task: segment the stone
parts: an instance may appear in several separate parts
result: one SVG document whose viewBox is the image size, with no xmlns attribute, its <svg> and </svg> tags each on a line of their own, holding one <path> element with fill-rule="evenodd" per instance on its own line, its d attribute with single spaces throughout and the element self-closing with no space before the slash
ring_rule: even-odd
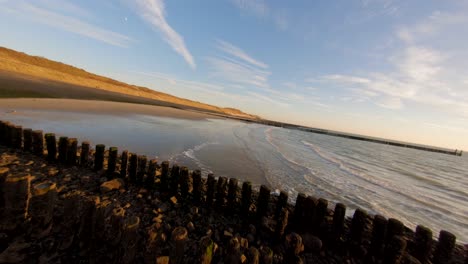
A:
<svg viewBox="0 0 468 264">
<path fill-rule="evenodd" d="M 100 189 L 101 193 L 106 193 L 114 190 L 118 190 L 122 188 L 123 188 L 124 184 L 123 180 L 118 178 L 108 181 L 107 181 L 101 184 Z"/>
<path fill-rule="evenodd" d="M 170 200 L 173 204 L 177 204 L 177 200 L 178 201 L 176 197 L 174 196 L 170 198 Z"/>
<path fill-rule="evenodd" d="M 321 251 L 322 245 L 322 241 L 317 237 L 313 235 L 307 233 L 302 236 L 303 240 L 304 248 L 305 246 L 305 251 L 314 253 L 318 253 Z"/>
<path fill-rule="evenodd" d="M 156 264 L 169 264 L 170 258 L 169 256 L 160 256 L 156 258 Z"/>
</svg>

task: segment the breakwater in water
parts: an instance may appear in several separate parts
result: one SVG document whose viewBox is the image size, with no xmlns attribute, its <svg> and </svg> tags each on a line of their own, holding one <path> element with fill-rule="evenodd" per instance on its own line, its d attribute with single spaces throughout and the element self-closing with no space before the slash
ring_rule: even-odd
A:
<svg viewBox="0 0 468 264">
<path fill-rule="evenodd" d="M 113 262 L 140 262 L 150 255 L 148 263 L 170 259 L 174 263 L 188 262 L 261 263 L 337 263 L 351 261 L 357 263 L 414 263 L 431 261 L 435 263 L 464 263 L 466 251 L 461 245 L 456 245 L 456 237 L 447 231 L 441 231 L 436 242 L 432 237 L 432 231 L 419 225 L 414 233 L 396 219 L 387 219 L 383 216 L 371 216 L 361 209 L 356 210 L 352 218 L 345 218 L 346 206 L 338 203 L 333 211 L 329 209 L 327 200 L 299 194 L 294 205 L 288 203 L 288 194 L 282 191 L 279 196 L 272 196 L 268 186 L 253 191 L 250 182 L 239 183 L 236 179 L 216 178 L 212 175 L 202 179 L 200 172 L 164 162 L 159 163 L 146 157 L 98 144 L 93 150 L 89 142 L 82 142 L 80 148 L 77 139 L 64 137 L 56 138 L 54 134 L 22 128 L 8 123 L 0 122 L 0 144 L 8 146 L 1 151 L 25 159 L 24 162 L 6 160 L 1 174 L 2 206 L 2 254 L 15 252 L 28 243 L 44 246 L 29 254 L 42 257 L 42 250 L 48 249 L 49 258 L 58 254 L 64 258 L 87 259 L 94 262 L 107 253 Z M 42 163 L 32 169 L 27 167 L 30 161 Z M 55 246 L 45 247 L 50 240 L 54 240 Z"/>
</svg>

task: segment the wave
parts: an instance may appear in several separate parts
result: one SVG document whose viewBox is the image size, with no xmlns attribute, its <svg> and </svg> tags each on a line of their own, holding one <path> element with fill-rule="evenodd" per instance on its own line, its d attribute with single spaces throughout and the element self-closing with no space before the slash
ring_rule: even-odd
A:
<svg viewBox="0 0 468 264">
<path fill-rule="evenodd" d="M 203 143 L 195 146 L 186 150 L 181 153 L 175 155 L 169 159 L 169 161 L 173 161 L 182 156 L 186 157 L 192 160 L 202 172 L 202 175 L 206 176 L 208 174 L 213 173 L 213 170 L 196 157 L 195 153 L 203 149 L 208 146 L 212 145 L 216 145 L 220 143 L 216 142 L 205 142 Z"/>
</svg>

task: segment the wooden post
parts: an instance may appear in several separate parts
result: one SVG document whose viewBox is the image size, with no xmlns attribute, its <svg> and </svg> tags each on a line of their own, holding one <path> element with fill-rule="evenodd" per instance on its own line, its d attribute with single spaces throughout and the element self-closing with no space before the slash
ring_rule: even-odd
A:
<svg viewBox="0 0 468 264">
<path fill-rule="evenodd" d="M 146 175 L 147 165 L 147 156 L 143 155 L 140 155 L 138 159 L 138 169 L 137 178 L 136 180 L 137 184 L 143 184 L 144 178 L 145 173 Z"/>
<path fill-rule="evenodd" d="M 308 232 L 313 233 L 315 234 L 318 229 L 315 225 L 317 224 L 316 218 L 317 204 L 318 202 L 316 198 L 312 196 L 307 196 L 304 201 L 303 216 L 300 220 L 299 227 L 298 225 L 298 230 L 302 232 Z"/>
<path fill-rule="evenodd" d="M 262 217 L 267 215 L 268 211 L 268 205 L 269 203 L 271 190 L 265 185 L 261 185 L 260 188 L 258 200 L 257 205 L 257 217 L 258 219 L 262 219 Z"/>
<path fill-rule="evenodd" d="M 367 214 L 368 213 L 363 210 L 359 208 L 357 209 L 356 209 L 352 219 L 351 226 L 351 238 L 352 242 L 359 244 L 361 244 L 363 240 L 363 237 L 365 229 Z"/>
<path fill-rule="evenodd" d="M 66 164 L 67 160 L 68 148 L 68 137 L 64 136 L 60 136 L 62 137 L 59 137 L 58 148 L 58 159 L 60 163 L 65 164 Z"/>
<path fill-rule="evenodd" d="M 201 202 L 202 192 L 202 181 L 201 172 L 200 170 L 196 170 L 192 172 L 193 182 L 193 189 L 192 191 L 194 203 L 197 205 Z"/>
<path fill-rule="evenodd" d="M 201 264 L 211 264 L 212 262 L 213 256 L 215 253 L 215 244 L 209 236 L 204 236 L 206 237 L 202 237 L 199 243 L 199 251 L 200 259 L 199 259 Z"/>
<path fill-rule="evenodd" d="M 373 221 L 372 237 L 371 238 L 370 252 L 372 255 L 377 257 L 381 255 L 384 245 L 386 235 L 387 227 L 387 219 L 384 217 L 380 215 L 375 215 Z"/>
<path fill-rule="evenodd" d="M 75 166 L 77 162 L 78 143 L 77 139 L 75 138 L 69 138 L 68 141 L 68 149 L 67 160 L 67 164 L 71 166 Z"/>
<path fill-rule="evenodd" d="M 276 208 L 275 217 L 279 217 L 284 207 L 285 208 L 287 206 L 288 202 L 288 193 L 283 190 L 281 190 L 277 201 Z"/>
<path fill-rule="evenodd" d="M 90 144 L 90 142 L 86 141 L 85 141 L 83 142 L 82 143 L 80 157 L 80 165 L 83 167 L 88 167 L 89 163 Z"/>
<path fill-rule="evenodd" d="M 44 142 L 43 131 L 41 130 L 36 130 L 32 131 L 32 143 L 33 153 L 38 156 L 42 156 L 44 151 Z"/>
<path fill-rule="evenodd" d="M 31 221 L 33 228 L 33 234 L 38 235 L 46 229 L 50 225 L 52 221 L 55 204 L 57 200 L 57 191 L 55 183 L 46 181 L 35 185 L 32 189 L 32 195 L 30 204 L 29 209 L 30 211 Z"/>
<path fill-rule="evenodd" d="M 95 155 L 94 170 L 98 171 L 103 169 L 104 158 L 105 146 L 106 145 L 101 144 L 97 144 L 99 145 L 96 145 Z"/>
<path fill-rule="evenodd" d="M 172 232 L 171 236 L 171 240 L 173 244 L 171 258 L 175 260 L 174 263 L 182 263 L 184 257 L 185 245 L 188 239 L 188 232 L 186 228 L 182 227 L 176 227 Z"/>
<path fill-rule="evenodd" d="M 327 217 L 328 211 L 328 202 L 326 199 L 320 198 L 319 197 L 318 202 L 316 208 L 316 213 L 314 218 L 315 222 L 314 226 L 315 228 L 315 230 L 314 230 L 316 234 L 323 233 L 321 232 L 327 229 L 322 228 L 322 225 L 326 223 L 325 220 L 326 215 Z"/>
<path fill-rule="evenodd" d="M 220 209 L 221 209 L 224 207 L 225 203 L 227 187 L 227 178 L 225 177 L 219 177 L 218 179 L 216 193 L 216 207 Z"/>
<path fill-rule="evenodd" d="M 176 164 L 174 164 L 171 169 L 171 173 L 170 188 L 170 193 L 173 195 L 177 195 L 178 191 L 179 184 L 180 178 L 180 167 Z"/>
<path fill-rule="evenodd" d="M 334 243 L 338 242 L 341 238 L 343 234 L 344 230 L 344 225 L 346 213 L 346 207 L 345 205 L 341 203 L 337 203 L 335 206 L 333 217 L 332 229 L 333 235 L 333 243 Z"/>
<path fill-rule="evenodd" d="M 414 249 L 413 256 L 417 258 L 421 263 L 426 263 L 429 261 L 431 253 L 433 239 L 432 241 L 432 231 L 428 228 L 424 226 L 420 225 L 416 226 L 416 231 L 414 237 Z"/>
<path fill-rule="evenodd" d="M 116 169 L 118 154 L 118 148 L 116 147 L 110 147 L 109 150 L 108 162 L 107 173 L 107 177 L 109 180 L 112 179 L 114 173 Z"/>
<path fill-rule="evenodd" d="M 138 155 L 133 153 L 130 155 L 129 164 L 129 172 L 128 170 L 129 178 L 129 182 L 131 183 L 135 183 L 137 178 L 138 159 Z"/>
<path fill-rule="evenodd" d="M 28 173 L 16 173 L 7 175 L 3 184 L 3 199 L 4 205 L 2 217 L 0 220 L 0 232 L 9 232 L 14 230 L 24 222 L 28 217 L 28 211 L 30 199 L 30 191 L 31 175 Z"/>
<path fill-rule="evenodd" d="M 241 197 L 242 195 L 241 202 L 241 212 L 242 216 L 246 219 L 249 219 L 250 213 L 250 208 L 252 204 L 252 186 L 251 182 L 247 181 L 244 181 L 242 187 L 242 192 Z"/>
<path fill-rule="evenodd" d="M 137 255 L 139 247 L 138 246 L 139 234 L 138 234 L 140 223 L 140 218 L 137 216 L 128 216 L 124 221 L 120 248 L 123 253 L 122 258 L 120 262 L 126 264 L 135 263 L 135 256 Z"/>
<path fill-rule="evenodd" d="M 169 162 L 167 161 L 163 161 L 161 165 L 161 187 L 162 191 L 167 191 L 169 187 Z"/>
<path fill-rule="evenodd" d="M 12 123 L 8 122 L 6 122 L 5 129 L 5 146 L 10 147 L 14 146 L 13 145 L 13 141 L 14 141 L 13 137 L 14 131 L 13 133 L 14 125 Z"/>
<path fill-rule="evenodd" d="M 122 152 L 121 159 L 120 176 L 121 178 L 125 179 L 127 178 L 128 164 L 128 152 L 129 151 L 125 150 Z"/>
<path fill-rule="evenodd" d="M 215 193 L 216 180 L 213 174 L 209 174 L 207 180 L 207 195 L 206 202 L 207 206 L 211 206 L 213 203 L 213 201 Z"/>
<path fill-rule="evenodd" d="M 383 261 L 384 264 L 399 264 L 406 249 L 406 243 L 405 239 L 399 236 L 393 236 L 390 240 L 385 249 L 385 253 Z"/>
<path fill-rule="evenodd" d="M 287 224 L 288 224 L 288 219 L 289 213 L 288 209 L 283 207 L 281 212 L 277 218 L 276 225 L 276 238 L 278 242 L 283 238 Z"/>
<path fill-rule="evenodd" d="M 23 141 L 23 131 L 22 126 L 14 126 L 14 136 L 13 147 L 17 149 L 22 149 Z"/>
<path fill-rule="evenodd" d="M 228 187 L 227 206 L 228 210 L 232 213 L 236 211 L 237 211 L 237 198 L 239 190 L 238 184 L 238 180 L 235 178 L 230 178 Z"/>
<path fill-rule="evenodd" d="M 31 152 L 32 148 L 32 129 L 28 128 L 25 128 L 23 131 L 23 150 L 29 152 Z"/>
<path fill-rule="evenodd" d="M 301 224 L 303 222 L 304 212 L 305 207 L 306 195 L 303 193 L 298 193 L 296 200 L 295 206 L 294 210 L 293 223 L 292 229 L 298 232 L 303 232 Z"/>
<path fill-rule="evenodd" d="M 5 145 L 6 137 L 6 122 L 1 120 L 0 121 L 0 145 Z"/>
<path fill-rule="evenodd" d="M 438 242 L 436 248 L 434 252 L 433 262 L 434 264 L 438 264 L 449 263 L 451 259 L 453 251 L 455 247 L 456 243 L 456 236 L 449 232 L 444 230 L 441 230 L 439 234 Z"/>
<path fill-rule="evenodd" d="M 183 166 L 180 170 L 180 189 L 182 198 L 186 199 L 188 196 L 190 184 L 189 171 L 187 167 Z"/>
<path fill-rule="evenodd" d="M 48 161 L 53 162 L 56 160 L 57 151 L 56 138 L 55 134 L 53 133 L 47 133 L 45 136 L 47 147 L 47 157 Z"/>
<path fill-rule="evenodd" d="M 386 244 L 390 242 L 391 238 L 394 236 L 401 236 L 403 235 L 404 227 L 403 223 L 397 219 L 391 218 L 389 220 L 388 218 L 387 229 Z"/>
<path fill-rule="evenodd" d="M 146 181 L 146 186 L 148 190 L 150 190 L 154 189 L 156 173 L 157 169 L 157 160 L 155 159 L 151 159 L 149 163 L 147 176 Z"/>
</svg>

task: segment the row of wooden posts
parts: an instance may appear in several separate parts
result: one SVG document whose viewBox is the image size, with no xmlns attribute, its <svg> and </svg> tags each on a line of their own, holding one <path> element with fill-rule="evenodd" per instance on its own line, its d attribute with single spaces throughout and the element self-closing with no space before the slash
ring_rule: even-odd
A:
<svg viewBox="0 0 468 264">
<path fill-rule="evenodd" d="M 215 178 L 213 174 L 208 175 L 207 180 L 203 179 L 199 169 L 190 173 L 187 167 L 180 167 L 175 164 L 170 168 L 168 161 L 163 161 L 160 167 L 159 187 L 161 192 L 179 196 L 184 200 L 189 200 L 198 205 L 212 206 L 222 209 L 226 212 L 237 212 L 248 220 L 254 218 L 260 221 L 269 214 L 269 203 L 276 200 L 273 213 L 276 224 L 275 236 L 280 239 L 286 231 L 316 234 L 330 246 L 336 245 L 346 237 L 349 244 L 360 245 L 364 242 L 368 216 L 367 212 L 361 209 L 356 209 L 350 223 L 350 228 L 346 231 L 346 206 L 341 203 L 336 203 L 331 223 L 327 223 L 328 209 L 328 201 L 322 198 L 318 199 L 299 192 L 293 210 L 288 204 L 288 193 L 281 191 L 277 199 L 271 199 L 271 191 L 269 187 L 261 185 L 258 193 L 253 191 L 251 182 L 245 180 L 240 187 L 237 179 L 223 177 Z M 77 165 L 91 168 L 97 171 L 105 170 L 105 145 L 100 144 L 96 145 L 93 159 L 89 142 L 82 142 L 80 155 L 78 159 L 78 142 L 76 138 L 59 137 L 58 142 L 55 133 L 44 133 L 39 130 L 33 130 L 12 124 L 8 122 L 0 121 L 0 144 L 33 153 L 39 156 L 44 156 L 44 145 L 47 151 L 46 157 L 48 161 L 71 166 Z M 375 215 L 372 219 L 372 228 L 368 253 L 373 256 L 386 259 L 388 263 L 397 263 L 407 248 L 407 242 L 403 237 L 406 228 L 401 221 L 392 218 L 388 219 L 380 215 Z M 148 162 L 147 157 L 123 151 L 120 157 L 120 171 L 116 172 L 119 157 L 117 147 L 109 147 L 106 174 L 109 179 L 120 177 L 126 179 L 129 184 L 141 185 L 151 190 L 155 188 L 156 173 L 159 168 L 156 160 L 152 159 Z M 446 263 L 450 259 L 456 245 L 456 237 L 450 232 L 440 231 L 438 241 L 433 252 L 432 230 L 419 224 L 416 229 L 411 244 L 411 254 L 424 264 L 430 260 L 434 263 Z M 256 197 L 255 211 L 252 211 L 252 203 Z"/>
</svg>

